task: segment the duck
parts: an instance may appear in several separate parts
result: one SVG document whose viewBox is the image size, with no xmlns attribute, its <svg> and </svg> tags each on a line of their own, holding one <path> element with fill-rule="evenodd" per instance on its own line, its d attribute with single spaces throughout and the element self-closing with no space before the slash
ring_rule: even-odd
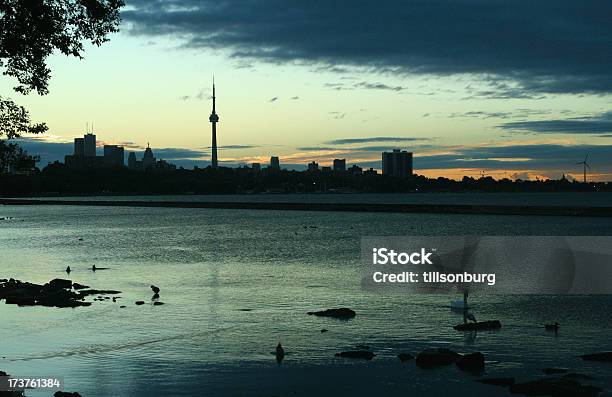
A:
<svg viewBox="0 0 612 397">
<path fill-rule="evenodd" d="M 554 322 L 556 323 L 545 324 L 545 329 L 547 330 L 551 330 L 555 331 L 559 329 L 560 325 L 558 322 Z"/>
<path fill-rule="evenodd" d="M 71 270 L 70 266 L 67 266 L 66 271 L 68 274 L 69 272 L 70 274 Z"/>
<path fill-rule="evenodd" d="M 284 358 L 285 352 L 280 342 L 279 342 L 276 348 L 276 358 L 279 362 L 280 361 Z"/>
<path fill-rule="evenodd" d="M 154 293 L 155 295 L 159 294 L 160 290 L 161 289 L 156 286 L 152 285 L 150 287 Z"/>
</svg>

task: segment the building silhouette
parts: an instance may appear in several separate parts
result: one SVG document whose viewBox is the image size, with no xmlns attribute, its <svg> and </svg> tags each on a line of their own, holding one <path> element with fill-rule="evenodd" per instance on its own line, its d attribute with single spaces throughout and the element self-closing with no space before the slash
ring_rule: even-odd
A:
<svg viewBox="0 0 612 397">
<path fill-rule="evenodd" d="M 270 169 L 273 170 L 280 170 L 280 164 L 279 157 L 275 156 L 272 156 L 270 159 Z"/>
<path fill-rule="evenodd" d="M 156 164 L 156 159 L 153 154 L 152 150 L 150 147 L 149 143 L 148 143 L 143 156 L 142 162 L 143 166 L 143 170 L 151 167 Z"/>
<path fill-rule="evenodd" d="M 216 169 L 218 168 L 217 145 L 216 129 L 216 125 L 219 120 L 219 116 L 216 113 L 215 103 L 216 101 L 215 89 L 214 76 L 213 78 L 213 92 L 212 96 L 213 102 L 212 112 L 209 119 L 212 125 L 212 147 L 211 164 L 212 168 Z"/>
<path fill-rule="evenodd" d="M 120 146 L 116 145 L 104 145 L 103 149 L 105 166 L 113 168 L 120 168 L 124 166 L 124 148 Z"/>
<path fill-rule="evenodd" d="M 95 157 L 96 155 L 96 135 L 95 135 L 91 133 L 88 133 L 84 135 L 83 142 L 83 152 L 84 156 L 89 157 Z"/>
<path fill-rule="evenodd" d="M 346 159 L 334 159 L 333 162 L 333 171 L 342 172 L 346 171 Z"/>
<path fill-rule="evenodd" d="M 409 177 L 413 175 L 413 152 L 401 151 L 399 149 L 395 149 L 391 152 L 382 152 L 383 175 L 386 175 L 396 177 Z"/>
<path fill-rule="evenodd" d="M 128 168 L 132 170 L 142 171 L 149 170 L 175 170 L 176 166 L 161 159 L 157 160 L 154 155 L 149 143 L 148 143 L 143 155 L 142 160 L 138 160 L 135 152 L 130 152 L 128 156 Z"/>
<path fill-rule="evenodd" d="M 308 171 L 313 172 L 318 171 L 319 169 L 319 164 L 314 161 L 308 163 Z"/>
<path fill-rule="evenodd" d="M 261 164 L 257 162 L 253 163 L 252 164 L 252 170 L 259 172 L 261 169 Z"/>
</svg>

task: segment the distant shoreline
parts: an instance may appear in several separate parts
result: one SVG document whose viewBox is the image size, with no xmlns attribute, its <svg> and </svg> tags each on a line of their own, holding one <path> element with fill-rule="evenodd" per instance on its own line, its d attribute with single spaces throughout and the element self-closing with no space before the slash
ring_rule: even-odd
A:
<svg viewBox="0 0 612 397">
<path fill-rule="evenodd" d="M 127 200 L 64 200 L 42 199 L 8 199 L 0 199 L 0 205 L 52 205 L 75 206 L 147 207 L 170 208 L 233 209 L 305 211 L 354 212 L 385 213 L 428 213 L 451 214 L 498 215 L 565 216 L 594 217 L 612 217 L 612 207 L 581 207 L 502 205 L 434 204 L 352 203 L 301 203 L 279 202 L 200 202 L 178 201 L 149 201 Z"/>
</svg>

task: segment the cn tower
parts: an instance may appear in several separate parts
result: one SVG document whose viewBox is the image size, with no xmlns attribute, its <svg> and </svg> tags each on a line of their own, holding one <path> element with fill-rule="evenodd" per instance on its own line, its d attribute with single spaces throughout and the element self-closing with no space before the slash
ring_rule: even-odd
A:
<svg viewBox="0 0 612 397">
<path fill-rule="evenodd" d="M 213 103 L 212 112 L 208 120 L 212 123 L 212 155 L 211 162 L 212 168 L 217 169 L 218 167 L 217 147 L 216 130 L 216 125 L 219 120 L 219 116 L 216 114 L 215 103 L 216 98 L 215 93 L 215 89 L 214 76 L 213 79 L 213 92 L 212 97 Z"/>
</svg>

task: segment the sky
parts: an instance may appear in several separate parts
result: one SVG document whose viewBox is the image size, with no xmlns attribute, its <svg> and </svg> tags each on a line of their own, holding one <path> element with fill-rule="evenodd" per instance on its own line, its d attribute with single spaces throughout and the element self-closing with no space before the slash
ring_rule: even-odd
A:
<svg viewBox="0 0 612 397">
<path fill-rule="evenodd" d="M 149 142 L 156 156 L 187 168 L 207 165 L 210 158 L 211 83 L 214 74 L 217 96 L 219 158 L 221 165 L 237 166 L 254 162 L 268 163 L 271 155 L 279 156 L 283 167 L 302 170 L 310 160 L 328 166 L 334 158 L 347 158 L 347 164 L 381 169 L 381 152 L 397 148 L 414 152 L 414 172 L 431 177 L 489 176 L 528 179 L 570 177 L 582 178 L 582 162 L 588 153 L 589 179 L 612 181 L 612 50 L 612 1 L 425 0 L 415 1 L 311 0 L 126 0 L 120 31 L 101 47 L 88 46 L 83 60 L 54 55 L 48 60 L 53 73 L 47 96 L 21 95 L 11 91 L 16 82 L 5 76 L 0 77 L 0 92 L 29 109 L 34 121 L 46 121 L 49 133 L 20 141 L 32 153 L 41 154 L 41 167 L 72 152 L 72 141 L 91 124 L 100 144 L 119 144 L 140 155 Z"/>
</svg>

